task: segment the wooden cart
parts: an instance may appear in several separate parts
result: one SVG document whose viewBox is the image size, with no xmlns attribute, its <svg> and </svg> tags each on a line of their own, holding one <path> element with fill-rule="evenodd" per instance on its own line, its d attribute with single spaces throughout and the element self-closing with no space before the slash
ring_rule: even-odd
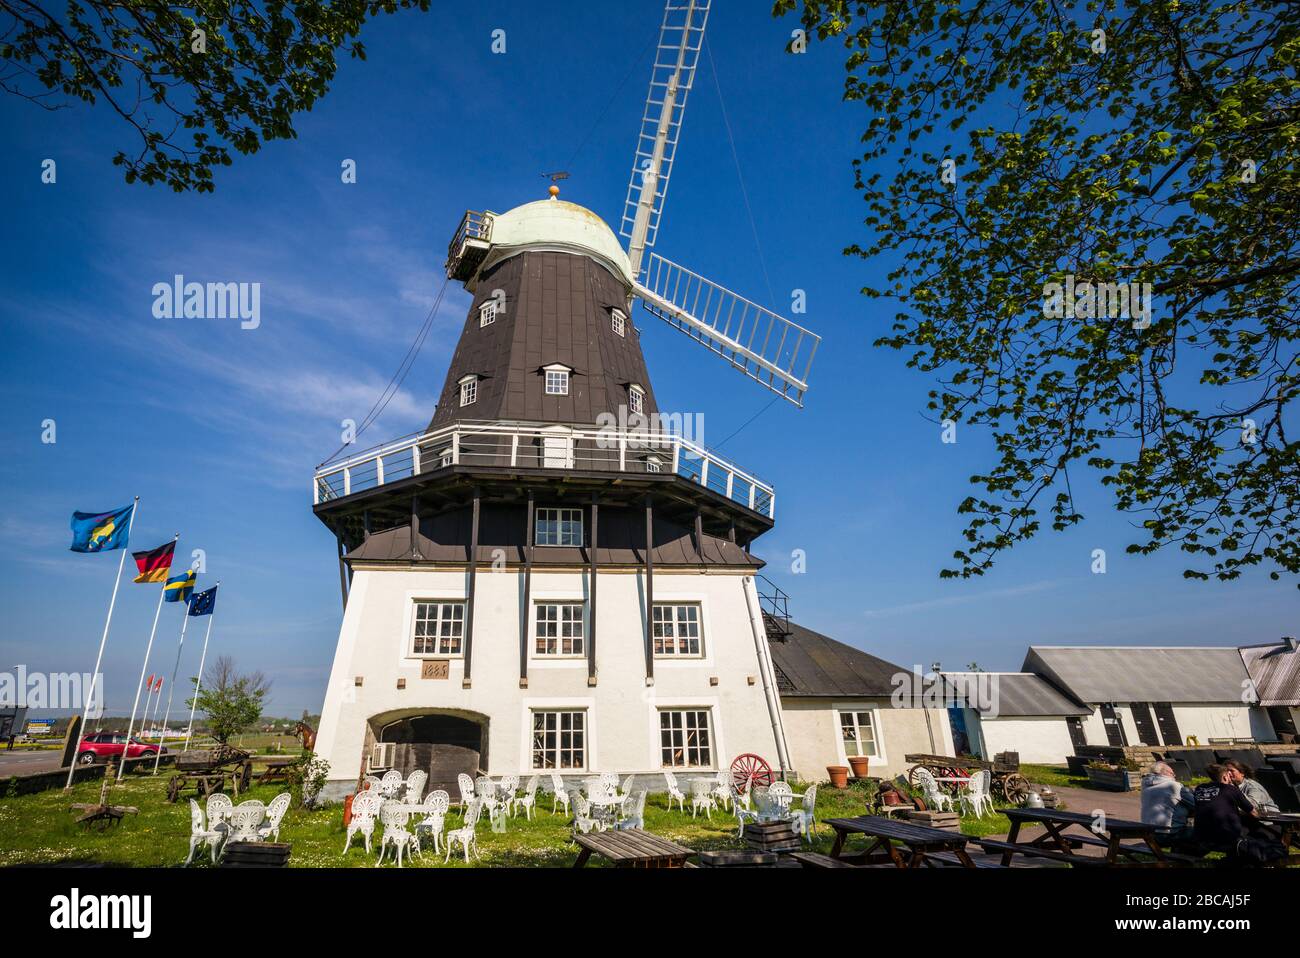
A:
<svg viewBox="0 0 1300 958">
<path fill-rule="evenodd" d="M 995 755 L 993 762 L 966 755 L 956 757 L 925 754 L 905 754 L 905 761 L 913 765 L 908 774 L 909 785 L 916 786 L 916 768 L 926 768 L 937 778 L 960 779 L 968 778 L 973 771 L 986 770 L 991 771 L 991 787 L 993 794 L 1010 803 L 1020 805 L 1032 790 L 1027 779 L 1021 773 L 1018 752 L 1002 752 Z M 958 782 L 939 782 L 955 792 Z"/>
<path fill-rule="evenodd" d="M 168 801 L 176 802 L 186 788 L 194 788 L 197 796 L 201 798 L 216 792 L 224 792 L 228 788 L 236 796 L 247 789 L 252 779 L 252 761 L 250 753 L 242 749 L 226 745 L 206 750 L 177 753 L 175 764 L 176 771 L 168 785 Z"/>
</svg>

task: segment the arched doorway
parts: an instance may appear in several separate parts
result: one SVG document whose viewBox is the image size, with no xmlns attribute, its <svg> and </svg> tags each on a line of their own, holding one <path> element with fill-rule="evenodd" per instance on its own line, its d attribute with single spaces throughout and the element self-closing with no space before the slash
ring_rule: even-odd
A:
<svg viewBox="0 0 1300 958">
<path fill-rule="evenodd" d="M 443 788 L 456 796 L 458 774 L 463 773 L 473 777 L 487 767 L 488 717 L 479 713 L 444 710 L 405 710 L 373 717 L 370 721 L 374 741 L 394 744 L 391 767 L 406 775 L 417 769 L 426 771 L 429 777 L 427 789 Z"/>
</svg>

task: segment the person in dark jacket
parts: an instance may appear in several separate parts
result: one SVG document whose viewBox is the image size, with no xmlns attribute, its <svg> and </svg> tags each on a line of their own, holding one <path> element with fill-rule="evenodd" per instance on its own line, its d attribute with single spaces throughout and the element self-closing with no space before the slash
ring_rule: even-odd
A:
<svg viewBox="0 0 1300 958">
<path fill-rule="evenodd" d="M 1210 781 L 1195 788 L 1194 839 L 1203 850 L 1221 852 L 1243 864 L 1261 864 L 1285 857 L 1286 848 L 1263 832 L 1249 834 L 1247 823 L 1257 820 L 1259 813 L 1232 780 L 1232 770 L 1220 765 L 1210 765 L 1207 770 Z"/>
</svg>

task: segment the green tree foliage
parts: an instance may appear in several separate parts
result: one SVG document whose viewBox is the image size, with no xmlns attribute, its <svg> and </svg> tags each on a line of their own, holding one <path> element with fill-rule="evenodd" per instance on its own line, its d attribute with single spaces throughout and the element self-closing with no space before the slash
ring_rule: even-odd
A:
<svg viewBox="0 0 1300 958">
<path fill-rule="evenodd" d="M 205 725 L 210 735 L 219 743 L 226 744 L 229 738 L 255 724 L 260 718 L 264 701 L 270 690 L 270 681 L 260 672 L 241 674 L 237 671 L 233 658 L 221 655 L 209 668 L 197 696 L 197 709 L 207 715 Z M 186 704 L 193 706 L 196 700 L 192 697 Z"/>
<path fill-rule="evenodd" d="M 1173 546 L 1192 554 L 1185 577 L 1231 579 L 1264 562 L 1272 577 L 1299 572 L 1300 444 L 1286 435 L 1297 389 L 1296 296 L 1300 249 L 1297 135 L 1300 131 L 1300 4 L 1283 0 L 1130 2 L 1025 0 L 910 0 L 906 3 L 805 0 L 798 12 L 808 37 L 842 41 L 847 51 L 844 98 L 865 106 L 864 153 L 853 163 L 871 238 L 845 252 L 868 259 L 889 253 L 900 264 L 864 294 L 899 301 L 891 332 L 876 343 L 905 352 L 909 365 L 936 377 L 928 406 L 934 416 L 988 427 L 998 455 L 958 511 L 970 518 L 949 576 L 982 575 L 1001 552 L 1037 533 L 1044 518 L 1058 531 L 1081 521 L 1070 483 L 1081 468 L 1095 470 L 1140 531 L 1128 551 L 1142 554 Z M 1155 302 L 1149 327 L 1106 315 L 1045 316 L 1044 286 L 1070 276 L 1080 283 L 1150 283 Z M 799 0 L 776 0 L 775 14 L 794 11 Z"/>
<path fill-rule="evenodd" d="M 295 137 L 292 118 L 324 96 L 337 70 L 336 52 L 345 48 L 351 57 L 365 59 L 364 46 L 356 37 L 367 18 L 405 8 L 428 9 L 429 0 L 207 0 L 179 4 L 150 0 L 68 0 L 63 8 L 30 0 L 0 0 L 0 88 L 51 110 L 104 100 L 134 132 L 133 145 L 113 156 L 128 182 L 165 183 L 177 191 L 212 191 L 214 167 L 231 165 L 231 148 L 244 155 L 256 152 L 265 141 Z"/>
</svg>

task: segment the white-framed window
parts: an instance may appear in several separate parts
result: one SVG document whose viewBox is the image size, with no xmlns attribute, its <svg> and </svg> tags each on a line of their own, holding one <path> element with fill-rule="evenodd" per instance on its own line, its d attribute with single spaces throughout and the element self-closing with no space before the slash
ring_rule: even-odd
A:
<svg viewBox="0 0 1300 958">
<path fill-rule="evenodd" d="M 415 607 L 412 648 L 412 655 L 461 656 L 464 630 L 465 605 L 463 601 L 416 600 Z"/>
<path fill-rule="evenodd" d="M 540 546 L 583 546 L 583 513 L 581 509 L 563 508 L 538 508 L 536 512 L 535 525 L 535 543 Z"/>
<path fill-rule="evenodd" d="M 437 460 L 439 468 L 451 466 L 453 462 L 452 447 L 446 447 L 437 454 Z"/>
<path fill-rule="evenodd" d="M 876 732 L 873 721 L 873 716 L 870 710 L 839 710 L 840 735 L 846 757 L 854 757 L 858 756 L 877 757 Z"/>
<path fill-rule="evenodd" d="M 661 472 L 661 465 L 660 461 L 657 457 L 651 456 L 646 458 L 646 471 L 650 473 L 657 473 Z"/>
<path fill-rule="evenodd" d="M 655 603 L 653 610 L 653 652 L 655 656 L 698 657 L 702 655 L 701 623 L 701 610 L 698 604 L 685 604 Z"/>
<path fill-rule="evenodd" d="M 582 769 L 586 767 L 586 712 L 582 710 L 533 710 L 532 715 L 532 769 Z"/>
<path fill-rule="evenodd" d="M 497 315 L 498 307 L 496 299 L 490 299 L 479 306 L 480 329 L 495 322 Z"/>
<path fill-rule="evenodd" d="M 550 395 L 569 395 L 569 371 L 561 369 L 548 369 L 545 373 L 545 394 Z"/>
<path fill-rule="evenodd" d="M 585 608 L 583 603 L 566 603 L 538 602 L 535 607 L 535 653 L 540 656 L 580 656 L 586 654 L 584 616 Z"/>
<path fill-rule="evenodd" d="M 459 381 L 459 394 L 460 406 L 463 407 L 475 403 L 477 398 L 477 376 L 468 376 Z"/>
<path fill-rule="evenodd" d="M 617 308 L 611 311 L 611 320 L 613 332 L 620 337 L 624 337 L 626 330 L 626 314 Z"/>
<path fill-rule="evenodd" d="M 659 714 L 661 750 L 661 766 L 671 768 L 709 768 L 713 765 L 709 709 L 660 709 Z"/>
<path fill-rule="evenodd" d="M 644 392 L 639 386 L 633 385 L 629 387 L 629 412 L 638 415 L 644 414 L 645 403 L 644 400 Z"/>
</svg>

